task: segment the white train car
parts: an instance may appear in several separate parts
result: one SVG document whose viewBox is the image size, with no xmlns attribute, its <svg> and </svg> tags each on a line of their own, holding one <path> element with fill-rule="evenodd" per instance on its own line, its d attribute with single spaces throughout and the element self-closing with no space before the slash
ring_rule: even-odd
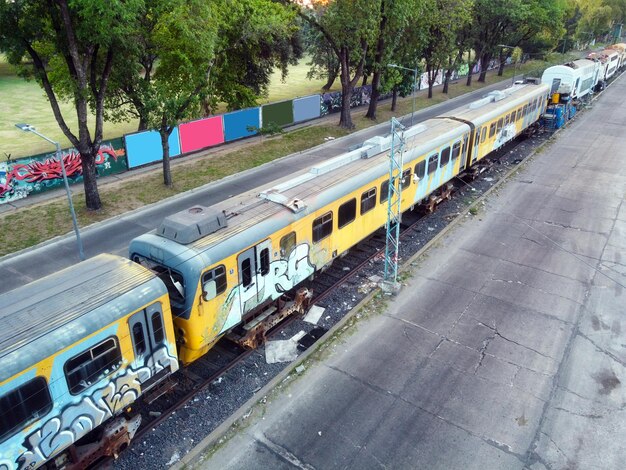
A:
<svg viewBox="0 0 626 470">
<path fill-rule="evenodd" d="M 606 69 L 605 77 L 605 81 L 613 77 L 617 72 L 620 65 L 620 59 L 621 55 L 620 52 L 614 49 L 606 49 L 601 53 L 603 58 L 605 58 Z"/>
<path fill-rule="evenodd" d="M 601 64 L 595 61 L 586 59 L 580 59 L 561 65 L 553 66 L 546 69 L 542 75 L 541 82 L 551 87 L 550 94 L 558 93 L 562 95 L 568 95 L 575 99 L 580 99 L 589 94 L 595 87 L 600 77 L 601 71 Z"/>
</svg>

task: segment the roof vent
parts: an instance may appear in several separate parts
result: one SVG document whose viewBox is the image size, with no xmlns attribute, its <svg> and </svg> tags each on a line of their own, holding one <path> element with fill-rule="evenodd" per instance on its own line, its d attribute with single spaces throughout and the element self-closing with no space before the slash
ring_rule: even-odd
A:
<svg viewBox="0 0 626 470">
<path fill-rule="evenodd" d="M 163 221 L 157 230 L 158 234 L 166 238 L 182 244 L 189 244 L 203 237 L 211 234 L 227 226 L 227 221 L 226 216 L 222 213 L 206 207 L 200 206 L 195 206 L 167 217 Z"/>
</svg>

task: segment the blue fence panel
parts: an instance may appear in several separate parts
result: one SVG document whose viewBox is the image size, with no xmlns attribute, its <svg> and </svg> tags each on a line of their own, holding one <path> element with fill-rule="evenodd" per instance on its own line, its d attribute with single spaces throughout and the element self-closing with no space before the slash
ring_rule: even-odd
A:
<svg viewBox="0 0 626 470">
<path fill-rule="evenodd" d="M 129 169 L 162 160 L 163 155 L 160 136 L 158 131 L 151 130 L 133 134 L 125 135 L 126 149 Z M 169 138 L 170 157 L 175 157 L 181 154 L 178 127 L 176 127 L 171 134 Z"/>
<path fill-rule="evenodd" d="M 293 105 L 294 122 L 300 122 L 320 117 L 320 109 L 321 99 L 319 94 L 295 99 L 294 98 Z"/>
<path fill-rule="evenodd" d="M 252 131 L 248 129 L 249 127 L 260 128 L 260 108 L 256 107 L 233 112 L 223 115 L 224 131 L 224 137 L 225 141 L 231 141 L 255 135 L 257 132 L 253 130 Z"/>
</svg>

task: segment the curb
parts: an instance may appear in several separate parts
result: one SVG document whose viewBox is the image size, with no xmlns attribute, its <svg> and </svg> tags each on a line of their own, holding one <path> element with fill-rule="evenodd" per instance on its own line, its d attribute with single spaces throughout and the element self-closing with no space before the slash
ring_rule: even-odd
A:
<svg viewBox="0 0 626 470">
<path fill-rule="evenodd" d="M 274 378 L 258 391 L 212 432 L 195 446 L 176 463 L 169 468 L 173 470 L 180 470 L 189 465 L 194 465 L 209 446 L 213 446 L 221 439 L 225 438 L 228 431 L 245 416 L 283 381 L 294 372 L 296 367 L 303 363 L 340 330 L 377 295 L 383 291 L 379 288 L 375 288 L 369 293 L 336 324 L 327 331 L 315 344 L 279 373 Z M 406 272 L 411 270 L 411 265 L 464 220 L 470 209 L 482 203 L 494 191 L 507 182 L 524 165 L 532 160 L 543 148 L 547 143 L 551 142 L 565 127 L 558 130 L 544 143 L 536 148 L 522 161 L 509 170 L 505 175 L 457 216 L 436 235 L 414 254 L 401 264 L 399 272 Z"/>
</svg>

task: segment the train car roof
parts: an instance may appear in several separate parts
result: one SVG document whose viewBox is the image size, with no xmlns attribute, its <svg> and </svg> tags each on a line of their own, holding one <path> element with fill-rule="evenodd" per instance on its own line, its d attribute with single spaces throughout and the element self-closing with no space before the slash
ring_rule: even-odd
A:
<svg viewBox="0 0 626 470">
<path fill-rule="evenodd" d="M 504 108 L 508 109 L 519 106 L 525 103 L 530 99 L 549 91 L 548 85 L 544 84 L 518 84 L 505 89 L 488 93 L 484 98 L 475 101 L 465 106 L 456 109 L 444 115 L 470 121 L 477 125 L 487 122 L 502 114 Z"/>
<path fill-rule="evenodd" d="M 167 292 L 161 281 L 150 271 L 125 258 L 113 255 L 103 254 L 6 293 L 0 294 L 0 383 L 62 349 L 101 329 Z"/>
<path fill-rule="evenodd" d="M 371 138 L 361 147 L 320 163 L 313 167 L 280 180 L 261 194 L 250 194 L 222 202 L 211 207 L 211 212 L 228 214 L 227 226 L 187 244 L 181 244 L 152 232 L 139 238 L 154 243 L 158 242 L 162 248 L 177 257 L 176 262 L 182 262 L 197 257 L 199 253 L 204 253 L 204 260 L 200 264 L 206 266 L 259 241 L 292 222 L 322 208 L 388 171 L 388 157 L 390 150 L 391 136 Z M 405 163 L 442 145 L 469 128 L 467 124 L 448 119 L 431 119 L 405 130 Z M 299 210 L 289 204 L 297 200 L 303 209 Z M 322 147 L 318 152 L 325 152 Z"/>
</svg>

